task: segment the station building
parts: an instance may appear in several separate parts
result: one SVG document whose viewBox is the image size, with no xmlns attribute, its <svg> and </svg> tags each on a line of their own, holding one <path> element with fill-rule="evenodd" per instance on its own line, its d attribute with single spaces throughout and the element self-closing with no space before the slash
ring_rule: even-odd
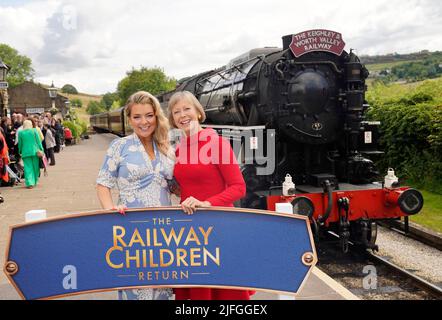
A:
<svg viewBox="0 0 442 320">
<path fill-rule="evenodd" d="M 41 114 L 45 112 L 49 112 L 54 105 L 60 115 L 64 118 L 69 110 L 69 99 L 66 97 L 58 93 L 51 99 L 49 92 L 50 87 L 45 85 L 28 81 L 27 81 L 13 88 L 8 88 L 9 99 L 8 103 L 11 114 L 15 112 L 29 115 L 36 114 Z"/>
</svg>

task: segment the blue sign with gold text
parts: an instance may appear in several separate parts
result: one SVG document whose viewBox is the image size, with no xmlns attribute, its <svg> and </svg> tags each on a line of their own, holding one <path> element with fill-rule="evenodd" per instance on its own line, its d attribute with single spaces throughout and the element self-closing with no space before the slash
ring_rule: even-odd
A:
<svg viewBox="0 0 442 320">
<path fill-rule="evenodd" d="M 317 260 L 307 217 L 257 210 L 233 208 L 219 208 L 201 209 L 191 216 L 185 215 L 179 207 L 129 210 L 126 216 L 107 211 L 67 215 L 12 227 L 4 271 L 23 299 L 53 298 L 93 291 L 104 291 L 125 288 L 158 287 L 181 287 L 204 286 L 223 288 L 261 290 L 285 293 L 296 293 Z"/>
</svg>

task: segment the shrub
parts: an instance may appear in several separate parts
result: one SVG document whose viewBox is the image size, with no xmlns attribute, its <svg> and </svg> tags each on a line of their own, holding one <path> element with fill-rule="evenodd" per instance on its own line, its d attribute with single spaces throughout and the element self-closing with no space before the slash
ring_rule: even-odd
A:
<svg viewBox="0 0 442 320">
<path fill-rule="evenodd" d="M 63 121 L 63 125 L 64 127 L 68 127 L 71 131 L 74 138 L 79 138 L 81 134 L 81 126 L 71 121 Z"/>
<path fill-rule="evenodd" d="M 86 122 L 84 121 L 78 121 L 78 123 L 77 123 L 81 129 L 80 134 L 81 135 L 82 135 L 86 134 L 88 130 L 88 126 Z"/>
<path fill-rule="evenodd" d="M 91 115 L 93 115 L 101 113 L 105 111 L 104 107 L 98 102 L 96 101 L 90 101 L 86 109 L 86 112 Z"/>
<path fill-rule="evenodd" d="M 393 167 L 400 177 L 418 187 L 442 194 L 442 105 L 439 93 L 434 93 L 434 87 L 438 87 L 442 82 L 441 78 L 440 83 L 436 81 L 431 86 L 427 82 L 411 90 L 397 94 L 399 90 L 389 95 L 390 86 L 377 86 L 374 90 L 376 94 L 372 92 L 368 96 L 371 107 L 368 113 L 369 119 L 381 121 L 382 136 L 379 143 L 385 154 L 377 164 L 382 173 L 389 167 Z"/>
<path fill-rule="evenodd" d="M 81 108 L 83 105 L 82 101 L 80 100 L 82 99 L 75 98 L 70 100 L 70 104 L 72 108 Z"/>
</svg>

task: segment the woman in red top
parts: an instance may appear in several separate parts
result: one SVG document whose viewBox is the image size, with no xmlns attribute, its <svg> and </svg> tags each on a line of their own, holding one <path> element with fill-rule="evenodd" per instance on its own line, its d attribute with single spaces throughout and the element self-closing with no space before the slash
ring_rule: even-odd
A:
<svg viewBox="0 0 442 320">
<path fill-rule="evenodd" d="M 9 161 L 8 148 L 6 140 L 3 135 L 1 128 L 0 130 L 0 180 L 2 180 L 6 183 L 10 182 L 9 181 L 9 175 L 6 166 L 8 165 Z"/>
<path fill-rule="evenodd" d="M 205 208 L 213 206 L 233 207 L 233 202 L 240 199 L 245 195 L 246 189 L 245 183 L 229 142 L 222 138 L 212 128 L 203 129 L 199 124 L 205 120 L 205 114 L 202 106 L 192 93 L 185 91 L 174 93 L 169 102 L 169 119 L 171 126 L 182 130 L 184 135 L 176 151 L 176 162 L 174 170 L 174 175 L 181 189 L 181 206 L 186 214 L 193 214 L 197 208 Z M 191 299 L 196 300 L 249 300 L 251 291 L 244 290 L 201 288 L 187 288 L 185 289 L 174 289 L 177 300 Z"/>
</svg>

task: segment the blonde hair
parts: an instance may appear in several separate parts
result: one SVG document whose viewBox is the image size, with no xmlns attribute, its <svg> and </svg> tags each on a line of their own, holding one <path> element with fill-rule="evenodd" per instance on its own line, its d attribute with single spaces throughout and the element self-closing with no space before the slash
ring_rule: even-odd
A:
<svg viewBox="0 0 442 320">
<path fill-rule="evenodd" d="M 23 123 L 23 129 L 29 129 L 33 128 L 33 124 L 31 120 L 25 120 Z"/>
<path fill-rule="evenodd" d="M 153 136 L 154 141 L 155 141 L 160 152 L 169 157 L 173 157 L 171 149 L 168 135 L 169 131 L 169 126 L 168 121 L 164 114 L 160 104 L 156 97 L 149 93 L 145 91 L 138 91 L 130 96 L 127 101 L 125 108 L 125 112 L 127 117 L 131 116 L 132 107 L 137 104 L 148 104 L 152 106 L 154 113 L 156 117 L 157 123 Z"/>
<path fill-rule="evenodd" d="M 200 116 L 199 118 L 199 122 L 201 123 L 205 121 L 206 117 L 206 115 L 204 109 L 201 104 L 198 100 L 191 92 L 187 91 L 181 91 L 174 93 L 171 97 L 168 103 L 168 118 L 170 126 L 174 128 L 178 128 L 174 122 L 173 118 L 172 109 L 178 102 L 182 100 L 186 100 L 196 109 Z"/>
</svg>

